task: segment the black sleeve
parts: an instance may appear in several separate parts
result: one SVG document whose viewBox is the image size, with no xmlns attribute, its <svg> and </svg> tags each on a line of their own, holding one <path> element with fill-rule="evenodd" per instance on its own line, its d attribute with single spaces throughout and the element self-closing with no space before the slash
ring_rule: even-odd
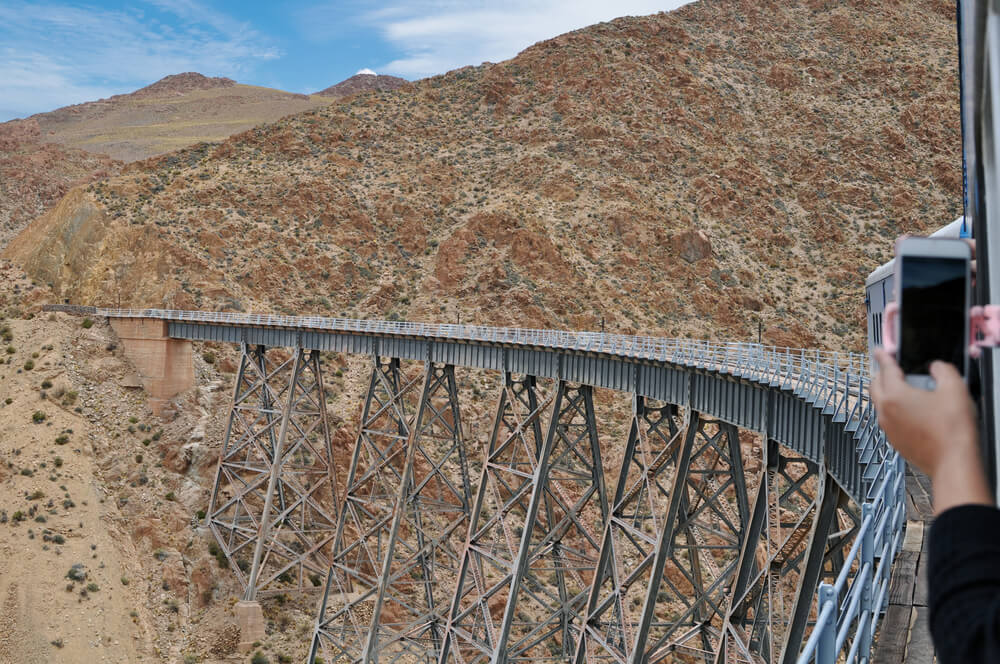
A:
<svg viewBox="0 0 1000 664">
<path fill-rule="evenodd" d="M 931 632 L 940 664 L 1000 664 L 1000 509 L 978 505 L 964 505 L 947 510 L 936 518 L 930 533 L 928 566 L 929 616 Z"/>
</svg>

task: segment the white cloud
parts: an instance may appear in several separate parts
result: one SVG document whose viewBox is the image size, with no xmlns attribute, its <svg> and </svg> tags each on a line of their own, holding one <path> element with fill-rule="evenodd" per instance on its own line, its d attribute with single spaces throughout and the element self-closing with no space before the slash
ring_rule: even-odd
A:
<svg viewBox="0 0 1000 664">
<path fill-rule="evenodd" d="M 644 15 L 677 8 L 691 0 L 570 0 L 510 0 L 506 2 L 454 0 L 396 0 L 381 9 L 360 15 L 360 21 L 376 28 L 384 38 L 405 55 L 379 67 L 383 71 L 408 77 L 421 77 L 441 73 L 458 67 L 508 59 L 533 43 L 593 24 L 628 15 Z"/>
<path fill-rule="evenodd" d="M 278 51 L 267 44 L 267 39 L 245 24 L 205 7 L 195 0 L 151 0 L 150 5 L 158 11 L 145 13 L 135 5 L 123 11 L 59 4 L 16 1 L 0 3 L 0 52 L 0 121 L 133 90 L 169 74 L 191 71 L 237 78 L 257 61 L 278 58 Z"/>
<path fill-rule="evenodd" d="M 355 75 L 377 75 L 376 72 L 368 68 L 364 68 L 358 71 L 357 71 Z"/>
</svg>

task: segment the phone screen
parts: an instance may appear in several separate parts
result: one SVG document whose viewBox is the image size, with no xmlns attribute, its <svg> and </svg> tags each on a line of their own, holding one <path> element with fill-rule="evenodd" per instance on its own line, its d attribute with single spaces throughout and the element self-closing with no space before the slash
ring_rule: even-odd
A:
<svg viewBox="0 0 1000 664">
<path fill-rule="evenodd" d="M 929 374 L 930 363 L 935 360 L 944 360 L 954 364 L 960 373 L 964 373 L 964 360 L 967 310 L 966 260 L 938 257 L 903 256 L 900 317 L 899 364 L 905 374 Z"/>
</svg>

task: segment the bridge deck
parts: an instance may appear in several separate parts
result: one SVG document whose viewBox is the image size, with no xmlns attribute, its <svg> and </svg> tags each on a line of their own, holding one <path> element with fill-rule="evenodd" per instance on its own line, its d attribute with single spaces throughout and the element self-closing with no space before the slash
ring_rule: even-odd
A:
<svg viewBox="0 0 1000 664">
<path fill-rule="evenodd" d="M 883 620 L 872 664 L 932 664 L 937 661 L 928 626 L 926 563 L 929 531 L 933 518 L 929 478 L 908 466 L 906 477 L 906 490 L 907 528 L 903 546 L 894 563 L 888 609 Z"/>
</svg>

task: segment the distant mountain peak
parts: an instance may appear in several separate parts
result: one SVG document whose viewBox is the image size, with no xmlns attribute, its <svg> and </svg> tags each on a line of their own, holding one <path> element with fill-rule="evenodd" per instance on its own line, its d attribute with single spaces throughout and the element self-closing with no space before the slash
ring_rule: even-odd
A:
<svg viewBox="0 0 1000 664">
<path fill-rule="evenodd" d="M 343 81 L 313 94 L 323 96 L 342 97 L 372 90 L 385 91 L 397 89 L 409 83 L 406 79 L 385 75 L 380 75 L 370 70 L 364 69 L 353 76 Z"/>
<path fill-rule="evenodd" d="M 166 76 L 150 85 L 131 93 L 137 96 L 156 95 L 162 94 L 177 93 L 181 94 L 195 90 L 235 86 L 237 81 L 223 77 L 208 77 L 196 72 L 185 72 Z"/>
</svg>

